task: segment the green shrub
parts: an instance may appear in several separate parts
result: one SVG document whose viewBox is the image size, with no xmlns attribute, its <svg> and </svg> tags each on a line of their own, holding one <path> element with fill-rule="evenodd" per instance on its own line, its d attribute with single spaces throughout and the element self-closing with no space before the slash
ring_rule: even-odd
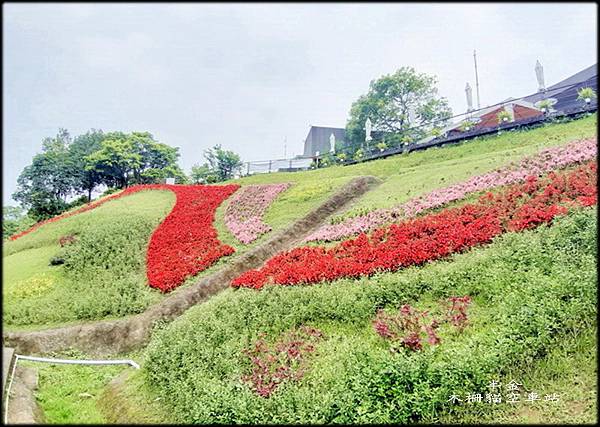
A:
<svg viewBox="0 0 600 427">
<path fill-rule="evenodd" d="M 91 276 L 103 270 L 113 270 L 120 273 L 139 270 L 144 267 L 145 251 L 150 235 L 156 225 L 154 221 L 145 218 L 132 216 L 121 221 L 108 222 L 99 227 L 91 228 L 82 233 L 74 244 L 65 247 L 65 267 L 74 277 Z"/>
<path fill-rule="evenodd" d="M 102 197 L 112 194 L 113 194 L 122 190 L 122 189 L 115 187 L 109 187 L 99 196 Z"/>
<path fill-rule="evenodd" d="M 64 260 L 64 264 L 46 267 L 52 272 L 52 286 L 43 287 L 44 291 L 26 295 L 15 290 L 6 293 L 3 317 L 4 325 L 35 325 L 80 320 L 91 320 L 143 312 L 149 305 L 159 300 L 161 295 L 146 284 L 145 269 L 145 257 L 147 244 L 154 229 L 170 209 L 175 197 L 171 192 L 157 191 L 147 191 L 112 201 L 96 209 L 46 225 L 28 235 L 9 244 L 4 254 L 8 267 L 12 270 L 19 268 L 19 263 L 12 264 L 10 255 L 36 248 L 55 248 L 48 260 Z M 72 243 L 59 247 L 60 237 L 77 235 Z M 26 286 L 26 282 L 9 283 L 9 290 Z"/>
<path fill-rule="evenodd" d="M 71 209 L 79 207 L 89 202 L 87 196 L 83 195 L 71 201 L 68 205 L 68 209 Z"/>
<path fill-rule="evenodd" d="M 587 87 L 578 90 L 578 100 L 583 100 L 587 102 L 587 99 L 592 99 L 597 98 L 597 95 L 593 88 Z"/>
</svg>

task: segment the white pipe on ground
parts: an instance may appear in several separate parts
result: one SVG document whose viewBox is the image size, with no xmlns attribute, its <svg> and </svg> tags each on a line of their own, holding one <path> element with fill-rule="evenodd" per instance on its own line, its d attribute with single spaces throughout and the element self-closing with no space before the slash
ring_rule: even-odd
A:
<svg viewBox="0 0 600 427">
<path fill-rule="evenodd" d="M 141 369 L 140 368 L 139 364 L 132 360 L 84 360 L 62 359 L 43 358 L 41 357 L 27 356 L 17 355 L 18 358 L 25 360 L 44 362 L 48 363 L 67 364 L 99 365 L 123 364 L 127 364 L 137 369 Z"/>
</svg>

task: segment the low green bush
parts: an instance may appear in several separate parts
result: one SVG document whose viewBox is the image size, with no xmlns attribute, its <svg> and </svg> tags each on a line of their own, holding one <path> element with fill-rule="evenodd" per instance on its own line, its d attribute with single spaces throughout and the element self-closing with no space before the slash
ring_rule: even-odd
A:
<svg viewBox="0 0 600 427">
<path fill-rule="evenodd" d="M 102 197 L 115 193 L 119 191 L 121 191 L 122 190 L 116 187 L 113 188 L 109 187 L 99 196 Z"/>
<path fill-rule="evenodd" d="M 51 254 L 43 264 L 44 268 L 25 266 L 30 277 L 29 281 L 48 276 L 51 283 L 43 288 L 43 292 L 29 293 L 19 292 L 18 288 L 28 288 L 28 281 L 4 283 L 3 321 L 5 325 L 39 325 L 81 320 L 92 320 L 138 313 L 143 311 L 151 304 L 158 301 L 162 296 L 146 284 L 145 269 L 146 248 L 153 231 L 171 208 L 175 198 L 171 192 L 159 191 L 146 191 L 112 201 L 96 209 L 46 225 L 28 235 L 8 244 L 4 254 L 4 260 L 10 275 L 22 265 L 26 254 L 36 248 L 47 248 Z M 51 265 L 51 260 L 64 260 L 63 264 Z M 61 247 L 59 242 L 69 237 L 69 243 Z"/>
<path fill-rule="evenodd" d="M 421 267 L 354 280 L 345 280 L 304 287 L 270 286 L 261 291 L 245 289 L 229 290 L 192 309 L 169 326 L 157 332 L 149 346 L 143 372 L 147 385 L 163 399 L 178 420 L 189 423 L 394 423 L 437 420 L 440 414 L 451 414 L 455 409 L 448 401 L 450 394 L 484 393 L 489 382 L 516 366 L 529 366 L 543 356 L 566 334 L 576 334 L 592 326 L 596 316 L 596 218 L 594 209 L 588 208 L 557 220 L 554 226 L 500 237 L 491 245 Z M 309 325 L 324 331 L 326 339 L 317 345 L 308 370 L 300 381 L 284 383 L 268 398 L 257 397 L 240 378 L 248 372 L 243 353 L 263 332 L 273 340 L 299 325 Z M 419 351 L 391 352 L 389 343 L 376 334 L 371 323 L 378 308 L 397 309 L 406 302 L 425 310 L 447 297 L 469 295 L 474 299 L 469 311 L 469 326 L 461 333 L 448 329 L 440 330 L 441 344 Z"/>
<path fill-rule="evenodd" d="M 79 197 L 78 197 L 73 200 L 68 204 L 68 208 L 71 209 L 80 207 L 89 202 L 88 197 L 84 195 Z"/>
</svg>

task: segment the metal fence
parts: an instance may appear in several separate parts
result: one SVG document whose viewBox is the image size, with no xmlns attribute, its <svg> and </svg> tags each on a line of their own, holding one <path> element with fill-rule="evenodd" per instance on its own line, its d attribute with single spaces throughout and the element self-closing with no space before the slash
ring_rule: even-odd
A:
<svg viewBox="0 0 600 427">
<path fill-rule="evenodd" d="M 258 161 L 246 162 L 242 165 L 241 175 L 244 176 L 260 173 L 283 172 L 293 172 L 308 169 L 313 161 L 313 158 L 309 157 L 308 158 L 302 157 L 295 157 L 297 158 L 285 159 L 281 159 Z"/>
</svg>

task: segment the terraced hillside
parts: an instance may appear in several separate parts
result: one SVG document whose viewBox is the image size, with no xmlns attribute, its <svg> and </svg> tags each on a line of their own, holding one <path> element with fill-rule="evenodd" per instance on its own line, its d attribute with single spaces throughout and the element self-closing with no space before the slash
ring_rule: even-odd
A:
<svg viewBox="0 0 600 427">
<path fill-rule="evenodd" d="M 527 422 L 535 420 L 595 422 L 595 368 L 596 262 L 596 114 L 582 119 L 521 132 L 508 132 L 455 146 L 433 149 L 361 164 L 305 172 L 258 175 L 228 183 L 242 186 L 216 207 L 214 225 L 219 243 L 235 250 L 200 272 L 190 273 L 178 287 L 166 294 L 149 288 L 143 261 L 154 230 L 175 205 L 172 193 L 156 189 L 121 197 L 90 211 L 57 221 L 4 245 L 5 285 L 5 327 L 34 329 L 62 322 L 88 321 L 139 313 L 175 295 L 190 291 L 200 279 L 219 272 L 268 242 L 357 177 L 373 175 L 382 181 L 307 232 L 289 247 L 270 255 L 267 262 L 240 272 L 233 285 L 190 309 L 172 323 L 157 323 L 148 347 L 127 355 L 141 361 L 142 370 L 107 383 L 119 370 L 103 375 L 84 370 L 69 374 L 68 367 L 43 368 L 40 395 L 52 422 L 74 421 L 58 409 L 65 405 L 90 419 L 116 422 L 248 423 L 367 423 L 492 421 Z M 91 251 L 115 261 L 99 276 L 64 265 L 48 266 L 49 258 L 60 255 L 69 250 L 73 260 Z M 506 387 L 513 379 L 520 384 L 519 405 L 507 401 L 510 390 L 494 393 L 488 388 L 494 381 Z M 75 393 L 92 393 L 95 405 L 78 406 Z M 338 227 L 348 227 L 343 233 L 312 236 L 324 226 Z M 239 229 L 251 222 L 258 232 L 240 240 Z M 45 301 L 62 308 L 60 317 L 40 308 Z M 78 240 L 61 248 L 58 239 L 70 234 Z M 566 408 L 575 405 L 578 409 L 567 418 Z M 541 398 L 526 403 L 532 392 Z M 119 220 L 126 209 L 129 223 Z M 351 223 L 365 220 L 357 229 Z M 579 369 L 564 368 L 576 362 Z"/>
<path fill-rule="evenodd" d="M 142 311 L 161 297 L 144 284 L 145 278 L 145 248 L 153 230 L 172 208 L 175 201 L 174 193 L 166 191 L 148 191 L 111 201 L 95 209 L 44 225 L 37 230 L 14 241 L 5 242 L 3 246 L 3 321 L 6 328 L 15 325 L 47 325 L 56 323 L 123 315 Z M 50 265 L 51 258 L 64 258 L 72 247 L 68 245 L 61 247 L 59 240 L 64 236 L 78 237 L 76 258 L 68 268 L 63 265 Z"/>
</svg>

